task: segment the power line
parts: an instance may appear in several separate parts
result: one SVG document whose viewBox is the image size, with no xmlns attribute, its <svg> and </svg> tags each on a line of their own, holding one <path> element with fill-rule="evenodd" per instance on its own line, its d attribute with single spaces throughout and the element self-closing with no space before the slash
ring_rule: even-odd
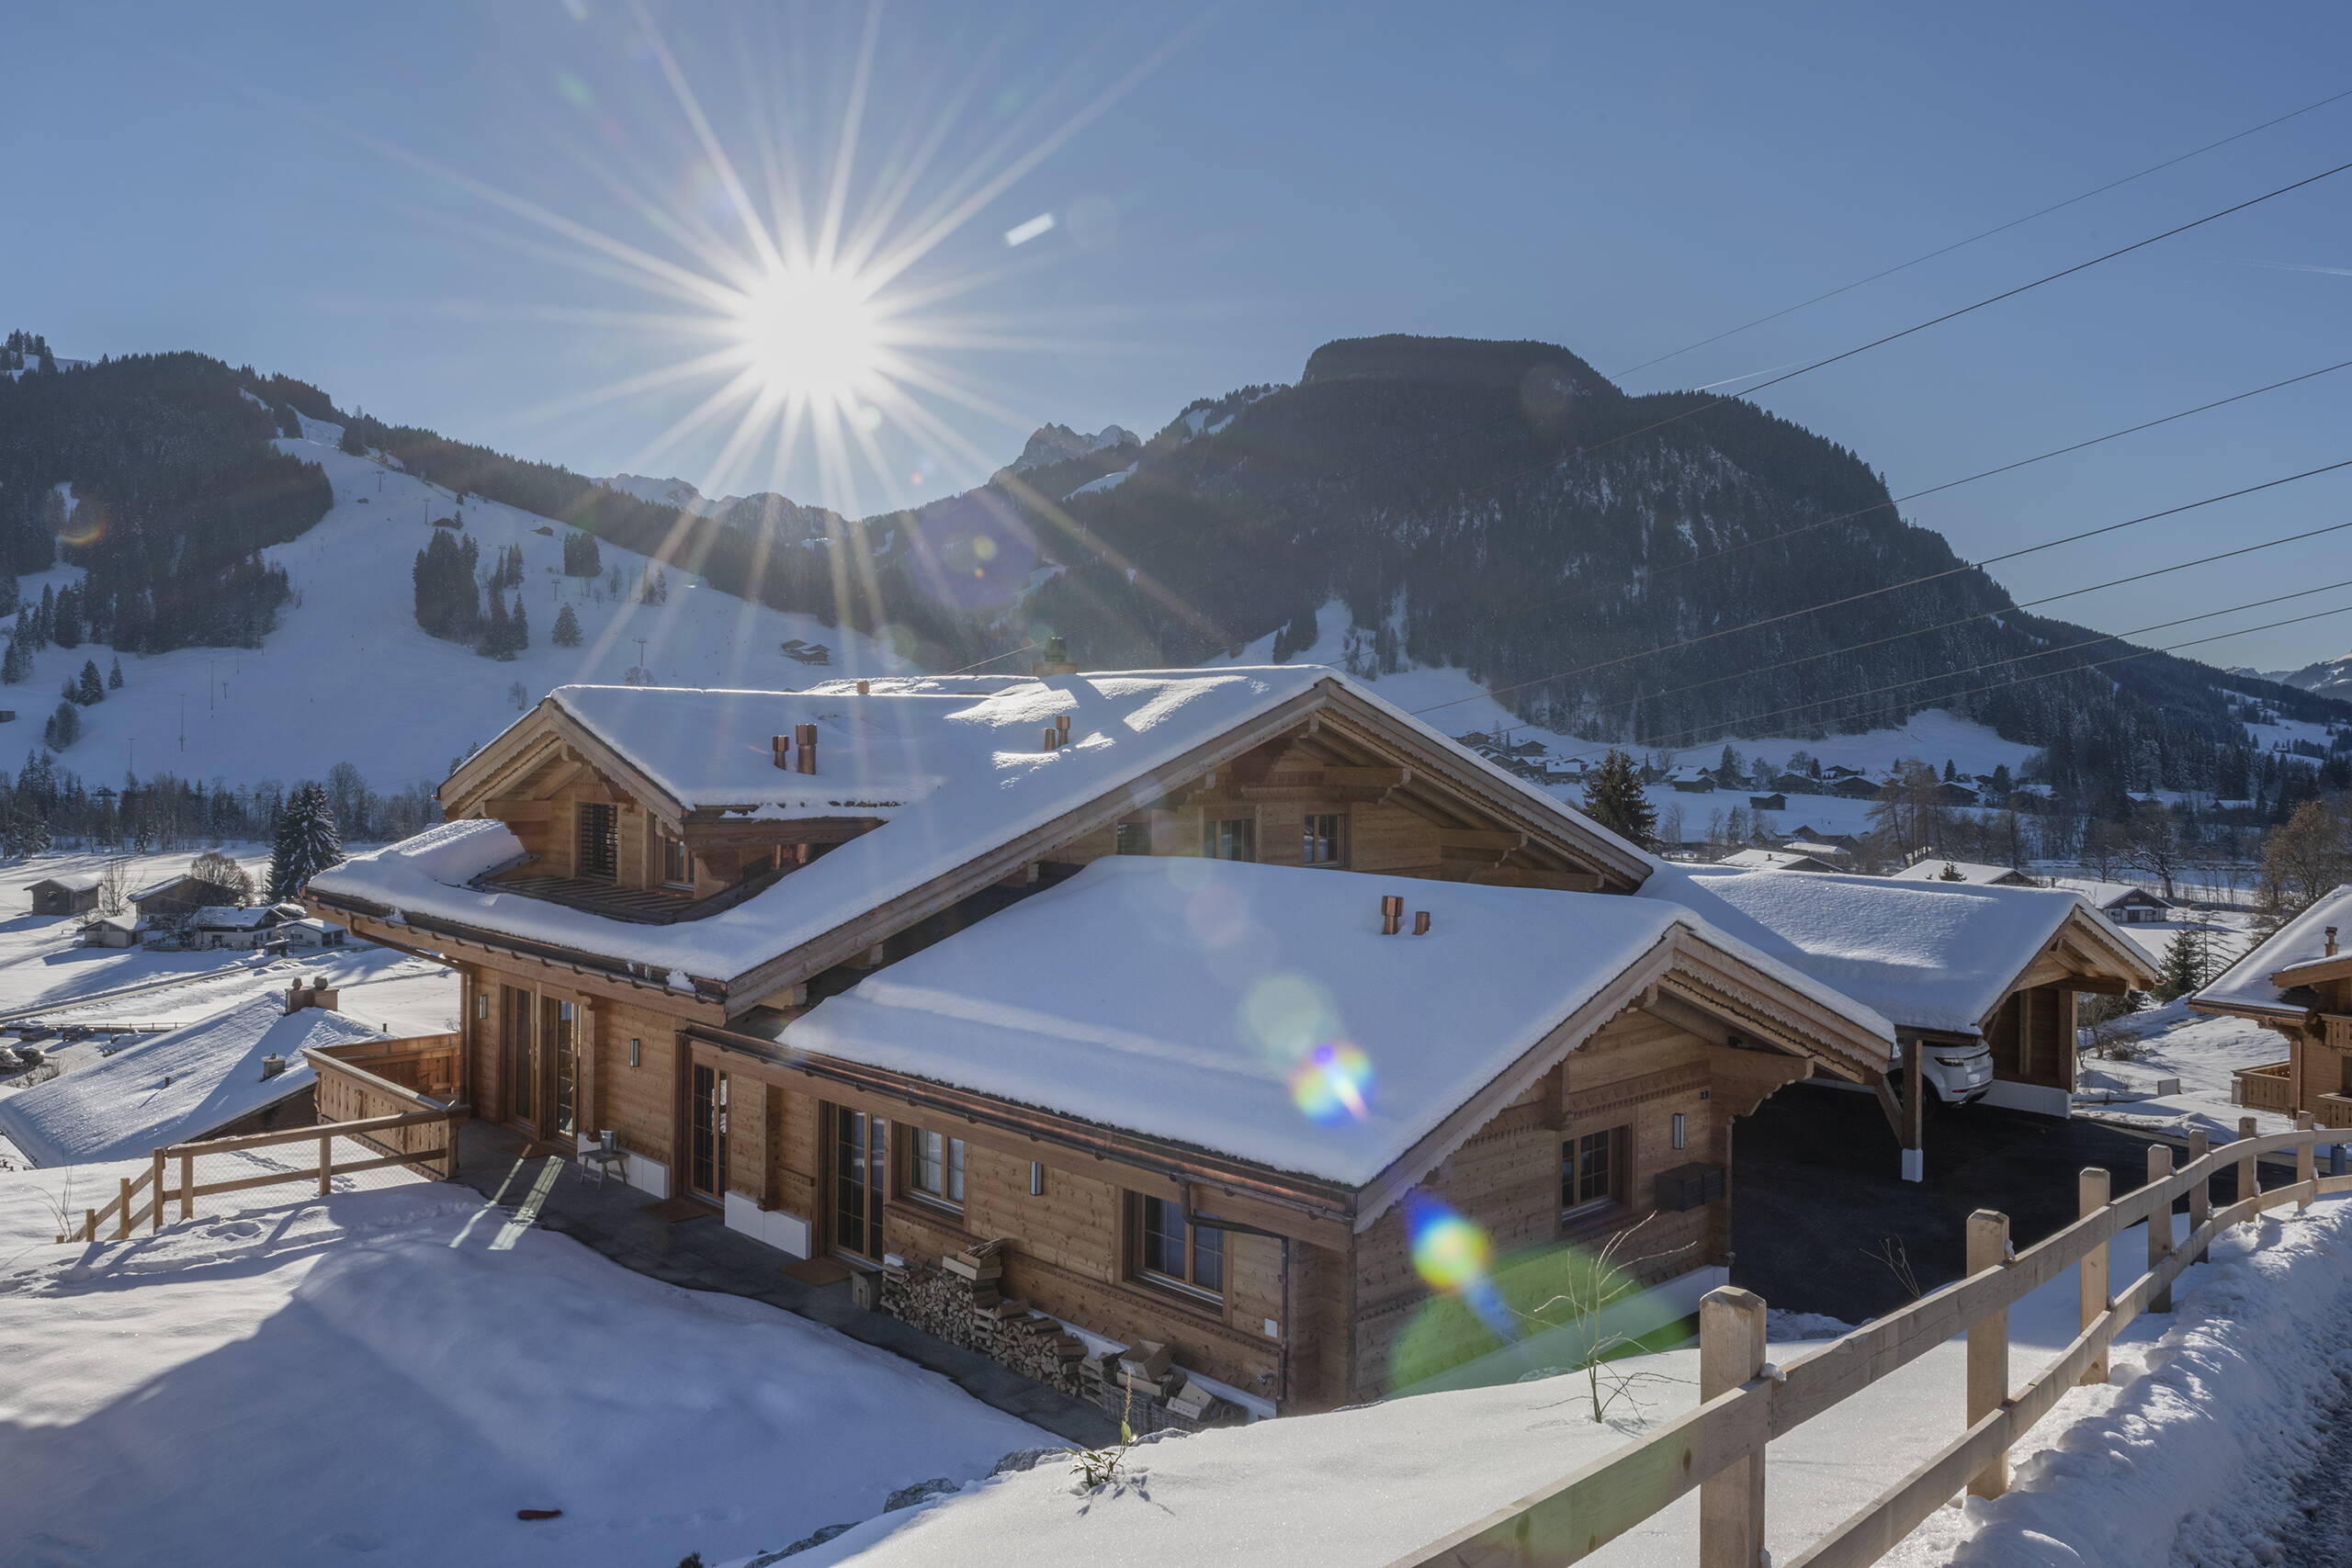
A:
<svg viewBox="0 0 2352 1568">
<path fill-rule="evenodd" d="M 1725 546 L 1707 553 L 1642 570 L 1645 581 L 1724 557 L 1804 534 L 2073 453 L 2352 367 L 2352 360 L 2346 360 L 2032 456 L 1775 533 Z M 1531 613 L 1584 596 L 1580 594 L 1550 598 L 1489 617 L 1491 621 Z"/>
<path fill-rule="evenodd" d="M 2341 100 L 2352 95 L 2349 88 L 2195 149 L 1928 252 L 1794 304 L 1610 374 L 1612 379 L 1642 370 L 1784 317 L 2117 188 Z"/>
<path fill-rule="evenodd" d="M 2351 467 L 2352 458 L 2012 550 L 1888 585 L 1844 596 L 1641 651 L 1546 675 L 1413 711 L 1418 716 L 1485 697 L 1492 697 L 1673 651 L 1944 579 L 2004 561 L 2097 536 Z"/>
<path fill-rule="evenodd" d="M 971 664 L 936 678 L 946 678 L 966 673 L 1037 648 L 1040 644 L 1032 642 Z"/>
<path fill-rule="evenodd" d="M 2087 662 L 2034 675 L 1996 682 L 1940 695 L 1934 700 L 1939 704 L 1960 697 L 2079 672 L 2265 630 L 2352 612 L 2352 604 L 2327 610 L 2152 649 L 2143 649 L 2109 660 Z M 1866 717 L 1920 705 L 1908 699 L 1839 716 L 1844 720 Z M 1683 739 L 1720 728 L 1713 725 L 1673 734 L 1659 740 L 1637 743 L 1651 750 L 1668 741 Z M 1724 722 L 1734 725 L 1754 721 L 1750 716 Z M 1589 750 L 1578 755 L 1597 754 Z"/>
<path fill-rule="evenodd" d="M 1800 367 L 1751 386 L 1739 394 L 1711 400 L 1692 408 L 1576 449 L 1566 455 L 1463 488 L 1465 494 L 1552 469 L 1611 446 L 1660 429 L 1780 385 L 2079 273 L 2352 169 L 2352 163 L 2345 163 L 2054 272 Z"/>
<path fill-rule="evenodd" d="M 1730 726 L 1748 724 L 1935 682 L 1957 678 L 2035 659 L 2049 657 L 2154 631 L 2352 586 L 2352 579 L 2318 587 L 2265 598 L 2115 634 L 2100 634 L 2071 644 L 2041 649 L 1956 670 L 1947 671 L 1775 709 L 1745 715 L 1734 719 L 1710 723 L 1631 744 L 1645 750 L 1664 748 L 1668 742 L 1712 732 Z M 2337 609 L 2211 636 L 2159 649 L 2143 649 L 2126 657 L 2136 657 L 2235 636 L 2352 610 L 2352 605 Z M 2120 660 L 2073 665 L 2045 674 L 2054 675 L 2098 668 Z M 1868 712 L 1884 712 L 1891 708 L 1911 706 L 1925 699 L 1905 699 L 1888 707 Z M 1939 704 L 1954 696 L 1970 694 L 1964 692 L 1945 694 L 1932 700 Z M 1591 755 L 1592 750 L 1570 755 Z M 1971 690 L 1981 691 L 1994 688 L 1981 687 Z M 1864 716 L 1849 714 L 1841 717 Z"/>
<path fill-rule="evenodd" d="M 1639 694 L 1638 702 L 1676 695 L 1724 682 L 1781 671 L 1838 656 L 1859 652 L 2083 595 L 2352 528 L 2352 520 L 2107 581 L 2101 582 L 1876 638 L 1867 642 L 1801 656 L 1766 666 L 1745 669 L 1679 686 Z M 2137 632 L 2104 635 L 2131 636 Z"/>
</svg>

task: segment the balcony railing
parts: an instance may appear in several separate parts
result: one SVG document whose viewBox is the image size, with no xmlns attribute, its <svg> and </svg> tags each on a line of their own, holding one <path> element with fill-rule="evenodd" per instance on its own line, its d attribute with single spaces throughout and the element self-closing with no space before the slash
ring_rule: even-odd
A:
<svg viewBox="0 0 2352 1568">
<path fill-rule="evenodd" d="M 2290 1114 L 2299 1109 L 2292 1104 L 2291 1061 L 2282 1061 L 2238 1069 L 2233 1073 L 2235 1102 L 2247 1109 Z"/>
</svg>

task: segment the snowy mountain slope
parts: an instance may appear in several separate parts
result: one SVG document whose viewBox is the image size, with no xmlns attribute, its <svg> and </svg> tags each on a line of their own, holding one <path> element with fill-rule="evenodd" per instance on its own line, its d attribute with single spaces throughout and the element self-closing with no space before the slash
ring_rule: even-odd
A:
<svg viewBox="0 0 2352 1568">
<path fill-rule="evenodd" d="M 2297 671 L 2271 672 L 2265 678 L 2324 695 L 2352 696 L 2352 652 L 2335 658 L 2318 660 Z"/>
<path fill-rule="evenodd" d="M 122 660 L 127 684 L 83 713 L 84 735 L 59 761 L 92 781 L 114 781 L 127 769 L 239 783 L 319 777 L 338 761 L 352 761 L 379 791 L 440 781 L 453 761 L 491 737 L 552 686 L 569 682 L 619 682 L 640 658 L 661 684 L 796 687 L 823 677 L 903 671 L 910 667 L 869 639 L 802 615 L 785 615 L 709 589 L 699 578 L 670 569 L 668 603 L 656 606 L 586 599 L 587 581 L 560 575 L 562 526 L 518 509 L 473 499 L 461 510 L 486 563 L 511 543 L 523 547 L 530 648 L 508 663 L 427 637 L 413 622 L 411 568 L 434 519 L 460 511 L 450 493 L 374 460 L 339 451 L 340 426 L 304 418 L 304 439 L 279 439 L 278 448 L 322 466 L 335 491 L 329 515 L 300 538 L 264 553 L 288 572 L 296 594 L 261 649 L 197 649 Z M 93 657 L 103 672 L 112 650 L 91 643 L 40 650 L 26 683 L 0 696 L 17 712 L 15 727 L 0 726 L 0 758 L 35 743 L 62 682 Z M 571 604 L 584 635 L 579 649 L 557 649 L 549 638 L 562 604 Z M 831 667 L 809 668 L 780 651 L 789 638 L 830 647 Z M 649 562 L 607 541 L 602 558 L 634 581 Z M 79 577 L 78 569 L 62 568 L 22 580 L 28 598 Z"/>
</svg>

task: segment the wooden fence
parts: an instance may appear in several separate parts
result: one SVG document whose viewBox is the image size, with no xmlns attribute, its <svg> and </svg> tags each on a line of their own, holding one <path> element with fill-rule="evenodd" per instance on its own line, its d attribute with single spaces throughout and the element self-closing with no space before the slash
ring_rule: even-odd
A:
<svg viewBox="0 0 2352 1568">
<path fill-rule="evenodd" d="M 2295 1109 L 2292 1103 L 2291 1065 L 2289 1060 L 2236 1069 L 2233 1075 L 2237 1104 L 2247 1109 L 2292 1114 Z"/>
<path fill-rule="evenodd" d="M 2008 1452 L 2072 1386 L 2105 1381 L 2109 1345 L 2142 1312 L 2169 1312 L 2171 1285 L 2223 1229 L 2289 1203 L 2303 1209 L 2318 1195 L 2352 1191 L 2352 1176 L 2317 1176 L 2315 1145 L 2352 1138 L 2352 1132 L 2314 1130 L 2306 1115 L 2296 1132 L 2256 1136 L 2253 1118 L 2241 1120 L 2239 1139 L 2214 1152 L 2201 1132 L 2190 1137 L 2188 1162 L 2176 1172 L 2170 1145 L 2150 1145 L 2146 1184 L 2111 1200 L 2106 1169 L 2085 1169 L 2078 1183 L 2079 1220 L 2012 1258 L 2006 1215 L 1981 1210 L 1969 1220 L 1968 1275 L 1765 1376 L 1765 1303 L 1743 1289 L 1715 1290 L 1701 1304 L 1700 1404 L 1645 1437 L 1512 1504 L 1394 1561 L 1390 1568 L 1543 1568 L 1577 1562 L 1692 1490 L 1700 1491 L 1699 1568 L 1756 1568 L 1764 1561 L 1765 1461 L 1769 1443 L 1963 1332 L 1966 1336 L 1965 1430 L 1853 1515 L 1781 1564 L 1781 1568 L 1866 1568 L 1961 1490 L 1996 1497 L 2007 1488 Z M 2023 1388 L 2011 1388 L 2008 1363 L 2008 1309 L 2070 1269 L 2078 1270 L 2080 1335 Z M 2146 1271 L 2110 1295 L 2108 1244 L 2141 1222 L 2149 1222 Z M 2259 1192 L 2257 1156 L 2289 1151 L 2296 1157 L 2294 1182 Z M 2218 1212 L 2211 1205 L 2211 1179 L 2233 1163 L 2238 1200 Z M 2191 1234 L 2176 1247 L 2169 1216 L 2186 1196 Z"/>
<path fill-rule="evenodd" d="M 167 1206 L 176 1201 L 182 1221 L 195 1217 L 197 1198 L 283 1184 L 314 1182 L 318 1195 L 327 1195 L 335 1176 L 404 1166 L 422 1175 L 441 1179 L 454 1179 L 458 1149 L 458 1128 L 469 1113 L 465 1106 L 453 1106 L 279 1132 L 248 1134 L 175 1145 L 153 1151 L 150 1168 L 134 1179 L 120 1179 L 118 1195 L 100 1209 L 85 1210 L 83 1223 L 74 1239 L 88 1242 L 128 1237 L 142 1224 L 160 1231 Z M 315 1168 L 266 1170 L 251 1176 L 200 1184 L 195 1180 L 195 1162 L 200 1156 L 307 1144 L 317 1145 Z M 430 1145 L 362 1158 L 337 1160 L 334 1140 L 346 1137 L 380 1148 L 390 1137 L 406 1140 L 422 1129 L 439 1129 L 417 1141 Z"/>
</svg>

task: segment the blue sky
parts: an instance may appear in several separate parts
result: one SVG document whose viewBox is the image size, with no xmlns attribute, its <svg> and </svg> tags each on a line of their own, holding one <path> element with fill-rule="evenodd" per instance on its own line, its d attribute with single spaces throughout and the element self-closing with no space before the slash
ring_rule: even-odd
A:
<svg viewBox="0 0 2352 1568">
<path fill-rule="evenodd" d="M 653 45 L 630 7 L 605 0 L 419 1 L 395 9 L 286 5 L 15 7 L 0 30 L 14 68 L 0 110 L 13 213 L 0 311 L 73 356 L 187 346 L 317 381 L 345 405 L 597 473 L 628 466 L 867 512 L 973 482 L 1044 421 L 1155 430 L 1193 398 L 1295 375 L 1313 346 L 1335 337 L 1391 331 L 1553 340 L 1609 373 L 2351 86 L 2340 65 L 2352 24 L 2332 7 L 2188 6 L 1046 6 L 653 5 Z M 1765 394 L 1767 405 L 1860 451 L 1902 492 L 2352 356 L 2350 174 Z M 784 171 L 822 191 L 871 47 L 844 212 L 853 231 L 928 135 L 937 143 L 882 252 L 960 177 L 985 197 L 886 288 L 922 373 L 970 395 L 908 388 L 920 416 L 884 415 L 841 463 L 758 435 L 728 453 L 732 418 L 662 441 L 719 383 L 710 377 L 612 394 L 711 347 L 708 327 L 601 243 L 703 273 L 715 235 L 743 243 L 662 51 L 750 188 Z M 1816 358 L 2352 157 L 2351 98 L 2074 208 L 1625 379 L 1635 390 L 1709 383 Z M 1973 558 L 2352 457 L 2352 371 L 1923 502 L 1908 513 Z M 2352 517 L 2351 469 L 1996 569 L 2025 598 Z M 2352 577 L 2351 532 L 2049 607 L 2113 631 Z M 2202 657 L 2276 667 L 2352 648 L 2352 615 L 2212 645 Z M 2352 602 L 2347 591 L 2150 636 L 2161 642 Z M 1016 247 L 1006 231 L 1048 213 L 1055 227 Z"/>
</svg>

